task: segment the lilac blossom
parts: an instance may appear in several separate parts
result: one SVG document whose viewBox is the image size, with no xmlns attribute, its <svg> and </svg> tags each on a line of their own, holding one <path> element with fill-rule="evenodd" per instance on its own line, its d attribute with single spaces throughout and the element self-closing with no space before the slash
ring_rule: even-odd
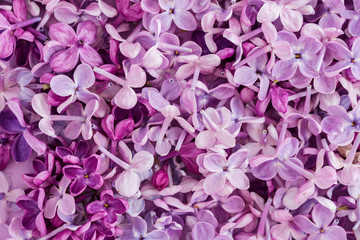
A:
<svg viewBox="0 0 360 240">
<path fill-rule="evenodd" d="M 265 22 L 272 22 L 280 17 L 281 22 L 286 30 L 290 31 L 295 32 L 299 31 L 303 23 L 303 15 L 310 15 L 314 13 L 314 10 L 311 5 L 306 5 L 311 1 L 307 0 L 303 1 L 298 1 L 292 0 L 287 2 L 277 1 L 266 1 L 259 11 L 257 16 L 257 20 L 262 23 Z"/>
<path fill-rule="evenodd" d="M 174 21 L 175 25 L 181 29 L 189 31 L 192 31 L 196 29 L 197 23 L 193 15 L 188 11 L 192 6 L 194 2 L 190 0 L 183 1 L 177 0 L 172 1 L 166 0 L 160 0 L 159 3 L 160 8 L 164 10 L 164 12 L 154 17 L 152 21 L 160 20 L 161 24 L 161 32 L 167 31 L 171 26 L 172 21 Z"/>
<path fill-rule="evenodd" d="M 154 230 L 148 233 L 148 229 L 146 221 L 139 217 L 136 217 L 132 219 L 130 228 L 124 229 L 123 234 L 118 238 L 121 240 L 125 240 L 150 239 L 169 240 L 169 237 L 167 233 L 161 230 Z"/>
<path fill-rule="evenodd" d="M 235 188 L 242 189 L 247 189 L 249 186 L 249 180 L 243 171 L 247 166 L 246 157 L 247 159 L 247 151 L 239 150 L 234 153 L 226 160 L 222 155 L 216 154 L 209 154 L 205 156 L 203 163 L 204 168 L 211 173 L 209 176 L 207 176 L 204 182 L 204 191 L 209 194 L 213 194 L 219 192 L 224 186 L 227 179 Z"/>
<path fill-rule="evenodd" d="M 113 196 L 113 192 L 110 190 L 106 190 L 102 192 L 100 197 L 100 201 L 95 201 L 88 205 L 87 206 L 87 212 L 91 214 L 95 214 L 100 212 L 104 212 L 108 214 L 107 215 L 105 219 L 105 222 L 110 225 L 115 223 L 117 219 L 117 215 L 115 214 L 124 214 L 129 207 L 128 204 L 124 199 L 118 198 L 114 198 Z"/>
<path fill-rule="evenodd" d="M 103 179 L 100 175 L 96 173 L 100 166 L 100 159 L 97 155 L 93 155 L 83 160 L 83 168 L 77 165 L 68 165 L 63 168 L 63 173 L 68 179 L 73 180 L 70 186 L 70 193 L 74 196 L 81 194 L 85 190 L 87 186 L 94 189 L 99 189 L 103 184 Z"/>
<path fill-rule="evenodd" d="M 95 40 L 96 36 L 96 25 L 90 20 L 79 23 L 76 33 L 70 26 L 64 23 L 58 23 L 52 24 L 49 30 L 49 34 L 51 38 L 55 43 L 59 45 L 61 50 L 52 55 L 50 61 L 50 65 L 52 69 L 56 72 L 67 72 L 73 69 L 76 65 L 80 57 L 81 61 L 88 64 L 92 66 L 100 66 L 103 62 L 101 57 L 95 49 L 90 46 Z M 50 41 L 48 44 L 52 43 Z"/>
<path fill-rule="evenodd" d="M 318 203 L 312 210 L 312 218 L 314 223 L 310 221 L 306 216 L 300 215 L 294 217 L 294 223 L 303 231 L 309 235 L 308 239 L 316 239 L 320 238 L 327 239 L 331 239 L 335 237 L 339 239 L 346 239 L 346 233 L 344 229 L 339 226 L 334 225 L 330 225 L 330 224 L 334 217 L 334 213 L 332 213 L 329 209 L 325 207 Z"/>
<path fill-rule="evenodd" d="M 87 103 L 92 99 L 98 99 L 97 95 L 87 90 L 89 88 L 95 83 L 95 77 L 93 72 L 90 66 L 86 64 L 80 64 L 76 69 L 74 73 L 74 81 L 65 75 L 57 75 L 51 79 L 50 86 L 54 93 L 62 97 L 70 97 L 66 101 L 59 105 L 58 110 L 59 113 L 63 111 L 67 107 L 78 99 L 83 102 Z"/>
</svg>

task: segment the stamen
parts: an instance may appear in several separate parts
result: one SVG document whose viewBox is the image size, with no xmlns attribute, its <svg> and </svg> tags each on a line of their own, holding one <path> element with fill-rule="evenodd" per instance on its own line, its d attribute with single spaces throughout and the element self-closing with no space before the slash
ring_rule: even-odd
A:
<svg viewBox="0 0 360 240">
<path fill-rule="evenodd" d="M 296 53 L 295 56 L 296 59 L 300 59 L 301 58 L 301 54 L 300 53 Z"/>
<path fill-rule="evenodd" d="M 108 208 L 109 206 L 108 202 L 107 204 L 106 202 L 104 205 L 105 208 Z"/>
<path fill-rule="evenodd" d="M 174 9 L 173 8 L 169 10 L 169 14 L 174 14 Z"/>
<path fill-rule="evenodd" d="M 89 178 L 89 175 L 87 174 L 85 175 L 84 176 L 85 179 Z"/>
</svg>

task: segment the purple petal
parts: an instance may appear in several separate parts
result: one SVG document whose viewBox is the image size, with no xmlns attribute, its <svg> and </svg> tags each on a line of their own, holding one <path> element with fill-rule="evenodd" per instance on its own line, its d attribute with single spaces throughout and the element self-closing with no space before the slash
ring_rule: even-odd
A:
<svg viewBox="0 0 360 240">
<path fill-rule="evenodd" d="M 67 46 L 71 46 L 75 44 L 77 39 L 77 37 L 73 29 L 68 25 L 64 23 L 54 23 L 56 24 L 52 24 L 49 29 L 49 35 L 52 40 L 55 40 Z"/>
<path fill-rule="evenodd" d="M 96 37 L 96 26 L 92 21 L 88 20 L 79 23 L 77 29 L 77 36 L 79 40 L 84 40 L 82 41 L 86 44 L 92 44 L 94 41 Z"/>
<path fill-rule="evenodd" d="M 205 222 L 200 222 L 195 225 L 192 230 L 192 236 L 193 240 L 198 240 L 213 239 L 215 236 L 215 231 L 214 227 L 210 224 Z"/>
<path fill-rule="evenodd" d="M 319 231 L 319 228 L 306 217 L 302 215 L 298 215 L 293 218 L 294 223 L 303 231 L 309 234 L 311 234 Z"/>
<path fill-rule="evenodd" d="M 63 172 L 66 177 L 70 179 L 75 179 L 79 177 L 83 177 L 86 173 L 85 172 L 80 166 L 74 165 L 68 165 L 63 168 Z"/>
<path fill-rule="evenodd" d="M 196 19 L 194 17 L 190 12 L 186 11 L 177 11 L 176 13 L 175 11 L 174 17 L 173 19 L 175 24 L 181 29 L 188 31 L 192 31 L 196 29 L 197 25 Z"/>
<path fill-rule="evenodd" d="M 93 48 L 87 45 L 85 45 L 79 48 L 80 58 L 83 63 L 86 63 L 93 67 L 97 67 L 103 64 L 103 61 L 99 53 Z"/>
<path fill-rule="evenodd" d="M 11 155 L 17 163 L 18 162 L 22 162 L 28 160 L 32 152 L 32 150 L 30 146 L 28 144 L 23 135 L 24 134 L 19 134 L 15 139 L 12 145 L 11 150 Z"/>
<path fill-rule="evenodd" d="M 321 204 L 317 204 L 314 208 L 312 212 L 312 218 L 316 225 L 320 228 L 326 228 L 331 222 L 335 215 L 329 209 L 325 207 Z"/>
<path fill-rule="evenodd" d="M 261 179 L 262 180 L 270 180 L 275 177 L 277 173 L 276 168 L 276 161 L 272 160 L 259 164 L 258 166 L 252 168 L 253 175 L 257 178 Z"/>
<path fill-rule="evenodd" d="M 59 51 L 53 55 L 52 56 L 50 60 L 50 66 L 54 71 L 59 73 L 71 71 L 76 65 L 79 59 L 79 51 L 78 47 L 74 46 L 68 49 Z"/>
<path fill-rule="evenodd" d="M 95 82 L 95 77 L 94 73 L 92 69 L 89 65 L 85 64 L 79 64 L 74 73 L 74 80 L 77 87 L 86 88 L 90 88 Z"/>
<path fill-rule="evenodd" d="M 11 34 L 12 30 L 4 30 L 0 35 L 0 58 L 3 59 L 9 57 L 13 53 L 16 41 L 15 37 Z"/>
<path fill-rule="evenodd" d="M 250 185 L 249 179 L 248 178 L 242 170 L 238 169 L 233 169 L 226 172 L 226 177 L 231 184 L 236 188 L 243 190 L 248 189 Z"/>
<path fill-rule="evenodd" d="M 84 177 L 80 178 L 78 178 L 74 180 L 75 181 L 71 183 L 70 188 L 70 193 L 74 196 L 76 196 L 80 194 L 85 190 L 87 186 L 86 181 Z"/>
<path fill-rule="evenodd" d="M 205 192 L 208 194 L 213 194 L 218 192 L 221 191 L 225 184 L 226 178 L 226 174 L 223 172 L 217 172 L 210 175 L 205 178 L 203 187 Z"/>
</svg>

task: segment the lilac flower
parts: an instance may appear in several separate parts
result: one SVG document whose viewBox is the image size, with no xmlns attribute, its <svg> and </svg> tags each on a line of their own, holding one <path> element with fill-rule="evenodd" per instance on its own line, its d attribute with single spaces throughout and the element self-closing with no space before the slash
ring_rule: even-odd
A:
<svg viewBox="0 0 360 240">
<path fill-rule="evenodd" d="M 256 60 L 248 62 L 249 67 L 245 66 L 242 66 L 237 69 L 236 70 L 234 76 L 234 82 L 240 85 L 242 85 L 249 86 L 254 84 L 257 79 L 261 80 L 260 81 L 260 90 L 258 94 L 259 101 L 260 100 L 264 100 L 265 96 L 266 97 L 269 86 L 269 80 L 268 76 L 266 72 L 266 63 L 268 59 L 266 55 L 259 56 Z"/>
<path fill-rule="evenodd" d="M 58 156 L 66 163 L 76 164 L 80 163 L 81 160 L 86 157 L 89 150 L 89 145 L 86 141 L 82 140 L 81 140 L 76 143 L 76 144 L 74 152 L 69 148 L 64 147 L 60 146 L 57 146 L 55 150 Z"/>
<path fill-rule="evenodd" d="M 71 222 L 69 221 L 69 217 L 75 213 L 75 200 L 70 194 L 66 193 L 67 188 L 71 181 L 71 180 L 65 177 L 63 177 L 59 183 L 59 188 L 53 186 L 50 191 L 52 197 L 47 200 L 44 207 L 44 214 L 45 218 L 51 219 L 55 217 L 56 213 L 60 219 L 65 222 Z"/>
<path fill-rule="evenodd" d="M 310 236 L 306 239 L 312 240 L 319 239 L 319 238 L 327 240 L 333 239 L 334 237 L 337 239 L 346 239 L 346 232 L 342 227 L 334 225 L 329 226 L 335 215 L 327 208 L 320 204 L 317 204 L 313 209 L 311 215 L 314 222 L 312 222 L 306 217 L 302 215 L 298 215 L 294 217 L 294 223 L 303 231 Z"/>
<path fill-rule="evenodd" d="M 14 98 L 7 102 L 8 109 L 4 110 L 0 113 L 0 129 L 4 132 L 8 134 L 17 135 L 12 143 L 11 151 L 11 155 L 15 161 L 20 162 L 24 161 L 30 158 L 33 149 L 38 155 L 43 154 L 46 150 L 47 147 L 46 144 L 35 137 L 32 132 L 32 128 L 29 124 L 25 122 L 23 113 L 19 100 Z"/>
<path fill-rule="evenodd" d="M 185 79 L 193 74 L 194 75 L 192 81 L 192 89 L 196 89 L 196 84 L 198 80 L 199 76 L 200 73 L 205 74 L 210 74 L 214 71 L 215 67 L 219 65 L 221 60 L 220 59 L 217 55 L 213 54 L 208 54 L 210 55 L 200 56 L 192 55 L 182 56 L 178 58 L 179 63 L 180 62 L 185 63 L 184 65 L 180 66 L 175 75 L 175 78 L 181 80 Z"/>
<path fill-rule="evenodd" d="M 108 214 L 107 215 L 104 221 L 109 225 L 114 224 L 117 220 L 117 215 L 115 214 L 122 214 L 126 212 L 129 207 L 129 206 L 126 200 L 119 198 L 115 198 L 114 199 L 112 190 L 106 190 L 101 193 L 100 199 L 102 200 L 98 201 L 95 201 L 89 204 L 86 209 L 89 214 L 95 214 L 100 212 L 104 212 Z"/>
<path fill-rule="evenodd" d="M 278 35 L 279 38 L 290 43 L 293 51 L 291 59 L 287 60 L 281 60 L 275 63 L 273 68 L 272 73 L 276 80 L 282 80 L 289 79 L 291 84 L 296 87 L 303 87 L 308 85 L 310 78 L 318 76 L 315 70 L 317 59 L 316 54 L 321 50 L 322 45 L 319 41 L 314 38 L 310 37 L 302 36 L 297 40 L 295 34 L 282 31 Z"/>
<path fill-rule="evenodd" d="M 135 240 L 142 239 L 147 240 L 145 239 L 151 240 L 149 239 L 165 240 L 169 240 L 169 237 L 167 233 L 161 230 L 154 230 L 148 233 L 147 232 L 148 229 L 146 221 L 139 217 L 135 217 L 131 219 L 131 228 L 127 228 L 123 230 L 123 234 L 119 237 L 119 240 Z"/>
<path fill-rule="evenodd" d="M 66 177 L 73 180 L 70 186 L 70 193 L 74 196 L 81 194 L 85 190 L 87 186 L 94 189 L 99 189 L 103 184 L 103 179 L 100 175 L 96 173 L 100 166 L 100 159 L 97 155 L 93 155 L 83 160 L 83 168 L 77 165 L 68 165 L 63 168 L 63 172 Z"/>
<path fill-rule="evenodd" d="M 278 0 L 276 1 L 266 1 L 259 11 L 257 16 L 257 20 L 262 23 L 267 22 L 273 22 L 280 17 L 281 22 L 285 29 L 290 31 L 295 32 L 299 31 L 303 23 L 303 19 L 302 15 L 310 15 L 314 13 L 314 10 L 311 5 L 307 5 L 311 0 L 298 1 L 292 0 L 285 2 Z"/>
<path fill-rule="evenodd" d="M 26 20 L 27 16 L 27 9 L 26 4 L 24 0 L 13 0 L 13 9 L 14 13 L 10 13 L 15 17 L 11 20 L 16 20 L 16 24 L 10 24 L 8 20 L 5 16 L 7 14 L 0 14 L 0 27 L 3 31 L 0 35 L 0 58 L 4 60 L 8 60 L 8 58 L 12 56 L 16 46 L 16 39 L 23 39 L 27 41 L 34 41 L 34 35 L 27 31 L 23 31 L 22 27 L 28 26 L 41 20 L 38 17 Z"/>
<path fill-rule="evenodd" d="M 331 66 L 327 67 L 324 71 L 325 75 L 331 77 L 346 69 L 350 68 L 351 72 L 356 79 L 360 79 L 360 37 L 357 37 L 353 43 L 352 46 L 351 51 L 346 47 L 342 44 L 335 42 L 328 43 L 328 47 L 331 51 L 336 59 L 340 61 Z"/>
<path fill-rule="evenodd" d="M 51 79 L 50 86 L 53 92 L 58 95 L 62 97 L 70 97 L 66 101 L 59 105 L 58 110 L 59 114 L 67 107 L 78 99 L 84 103 L 88 103 L 91 99 L 95 99 L 99 100 L 97 95 L 87 90 L 89 88 L 95 83 L 95 77 L 93 72 L 90 66 L 86 64 L 80 64 L 76 69 L 74 73 L 74 81 L 65 75 L 57 75 Z"/>
<path fill-rule="evenodd" d="M 11 208 L 10 204 L 12 204 L 16 203 L 16 200 L 18 196 L 24 195 L 24 190 L 19 188 L 13 189 L 11 189 L 11 183 L 7 176 L 2 172 L 0 172 L 0 180 L 2 183 L 0 190 L 0 204 L 1 208 L 0 217 L 0 223 L 4 225 L 7 221 L 9 216 L 9 211 Z"/>
<path fill-rule="evenodd" d="M 328 140 L 332 143 L 340 146 L 344 146 L 348 144 L 353 140 L 355 132 L 360 132 L 360 105 L 358 104 L 352 111 L 348 112 L 341 106 L 330 106 L 327 111 L 329 115 L 322 120 L 321 125 L 324 132 L 327 133 Z"/>
<path fill-rule="evenodd" d="M 77 102 L 72 105 L 71 104 L 67 110 L 68 116 L 63 116 L 66 118 L 67 117 L 70 122 L 66 127 L 64 131 L 65 136 L 66 136 L 70 139 L 76 139 L 82 132 L 82 137 L 86 140 L 91 140 L 93 133 L 91 119 L 99 107 L 99 103 L 96 99 L 91 99 L 86 105 L 84 110 L 79 102 Z M 57 117 L 52 117 L 54 121 Z"/>
<path fill-rule="evenodd" d="M 249 180 L 243 171 L 247 166 L 246 158 L 247 158 L 247 150 L 239 150 L 234 153 L 227 160 L 221 155 L 215 153 L 206 155 L 204 159 L 203 164 L 204 168 L 211 173 L 210 175 L 205 178 L 204 185 L 204 191 L 208 194 L 213 194 L 218 192 L 223 189 L 224 185 L 227 180 L 236 188 L 241 189 L 249 189 Z"/>
<path fill-rule="evenodd" d="M 77 34 L 69 25 L 62 23 L 56 23 L 51 25 L 49 30 L 49 34 L 52 40 L 56 41 L 60 45 L 62 50 L 58 51 L 51 57 L 50 61 L 50 65 L 52 69 L 56 72 L 68 72 L 73 69 L 76 65 L 80 57 L 81 61 L 88 64 L 92 66 L 92 67 L 101 65 L 103 62 L 100 55 L 95 49 L 90 46 L 95 41 L 96 35 L 96 25 L 90 20 L 79 23 L 77 29 Z M 51 44 L 51 40 L 47 45 Z"/>
<path fill-rule="evenodd" d="M 12 240 L 19 240 L 30 239 L 32 236 L 32 231 L 25 229 L 22 226 L 22 221 L 20 217 L 16 217 L 12 219 L 9 226 L 9 233 L 12 238 L 9 239 Z"/>
<path fill-rule="evenodd" d="M 299 141 L 295 138 L 287 138 L 283 141 L 282 141 L 278 147 L 274 156 L 269 156 L 261 155 L 257 156 L 250 160 L 250 166 L 252 167 L 252 171 L 255 177 L 264 180 L 269 180 L 275 177 L 278 172 L 281 178 L 288 180 L 295 180 L 301 175 L 295 171 L 287 166 L 284 162 L 291 162 L 299 167 L 303 167 L 302 163 L 299 159 L 294 157 L 297 153 L 299 146 Z"/>
<path fill-rule="evenodd" d="M 208 129 L 200 132 L 197 136 L 195 141 L 196 146 L 200 149 L 206 149 L 218 144 L 226 148 L 235 147 L 235 138 L 230 132 L 225 129 L 230 125 L 231 117 L 229 113 L 224 111 L 220 111 L 221 115 L 213 108 L 208 108 L 204 112 L 204 110 L 200 111 L 203 117 L 204 126 Z"/>
<path fill-rule="evenodd" d="M 195 30 L 197 26 L 197 23 L 193 15 L 188 11 L 193 5 L 193 1 L 189 0 L 184 1 L 176 0 L 172 1 L 168 0 L 163 0 L 159 1 L 160 8 L 166 11 L 154 17 L 152 21 L 161 20 L 161 32 L 166 32 L 170 27 L 173 20 L 175 25 L 181 29 L 189 31 Z"/>
<path fill-rule="evenodd" d="M 122 87 L 113 98 L 114 103 L 119 107 L 125 109 L 131 109 L 136 105 L 137 101 L 137 97 L 135 91 L 131 88 L 139 88 L 144 86 L 146 82 L 146 75 L 144 70 L 140 66 L 136 65 L 131 65 L 129 71 L 124 65 L 124 69 L 126 80 L 111 74 L 99 68 L 95 68 L 94 71 L 110 79 L 116 83 L 122 86 Z"/>
<path fill-rule="evenodd" d="M 25 213 L 22 219 L 22 225 L 25 229 L 32 230 L 38 230 L 43 237 L 46 233 L 46 227 L 43 214 L 43 206 L 45 194 L 44 189 L 40 188 L 38 190 L 34 190 L 27 196 L 23 195 L 18 197 L 17 202 L 18 207 L 24 209 Z"/>
</svg>

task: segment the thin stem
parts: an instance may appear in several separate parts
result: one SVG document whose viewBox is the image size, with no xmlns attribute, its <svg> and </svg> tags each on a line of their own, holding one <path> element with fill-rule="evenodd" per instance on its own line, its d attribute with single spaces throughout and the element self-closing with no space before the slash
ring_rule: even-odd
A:
<svg viewBox="0 0 360 240">
<path fill-rule="evenodd" d="M 244 34 L 240 36 L 239 37 L 239 42 L 243 42 L 252 38 L 258 34 L 262 32 L 261 26 L 260 28 L 254 30 L 250 32 Z"/>
<path fill-rule="evenodd" d="M 310 112 L 310 108 L 311 92 L 311 86 L 310 84 L 307 88 L 306 92 L 305 105 L 304 103 L 303 114 L 305 115 L 309 113 Z"/>
<path fill-rule="evenodd" d="M 264 236 L 265 228 L 266 221 L 269 210 L 272 200 L 270 197 L 265 204 L 260 220 L 258 227 L 257 234 L 257 236 L 262 237 Z"/>
<path fill-rule="evenodd" d="M 33 18 L 17 23 L 13 25 L 13 29 L 21 28 L 29 25 L 33 25 L 32 24 L 37 22 L 41 20 L 41 18 L 40 17 L 36 17 L 34 18 Z"/>
<path fill-rule="evenodd" d="M 123 79 L 112 74 L 104 70 L 97 67 L 95 67 L 94 66 L 93 71 L 103 76 L 108 78 L 113 81 L 123 86 L 126 86 L 127 84 L 127 82 Z"/>
<path fill-rule="evenodd" d="M 250 61 L 254 60 L 259 57 L 263 55 L 268 53 L 268 52 L 272 51 L 272 47 L 269 45 L 267 45 L 257 50 L 253 53 L 252 54 L 247 56 L 246 58 L 242 60 L 234 66 L 236 67 L 234 68 L 238 68 L 243 65 L 249 62 Z"/>
<path fill-rule="evenodd" d="M 42 30 L 40 29 L 43 28 L 50 18 L 52 14 L 52 12 L 50 12 L 46 11 L 38 25 L 36 29 L 38 31 Z"/>
<path fill-rule="evenodd" d="M 196 89 L 197 82 L 199 77 L 200 72 L 200 68 L 198 67 L 196 67 L 194 73 L 192 82 L 191 89 L 194 90 Z"/>
<path fill-rule="evenodd" d="M 49 118 L 53 121 L 77 121 L 82 122 L 86 121 L 86 118 L 81 116 L 76 116 L 60 115 L 49 115 Z"/>
<path fill-rule="evenodd" d="M 177 142 L 175 149 L 175 151 L 179 151 L 185 139 L 187 133 L 186 130 L 182 130 L 181 134 Z"/>
<path fill-rule="evenodd" d="M 353 231 L 357 231 L 356 230 L 360 225 L 360 200 L 358 197 L 357 204 L 357 210 L 356 208 L 357 212 L 357 216 L 358 218 L 355 224 L 352 229 Z"/>
<path fill-rule="evenodd" d="M 43 34 L 39 31 L 34 29 L 31 27 L 26 27 L 26 30 L 30 32 L 37 38 L 40 40 L 45 42 L 47 40 L 47 36 Z"/>
<path fill-rule="evenodd" d="M 304 177 L 309 180 L 312 180 L 314 178 L 314 174 L 295 164 L 289 161 L 284 161 L 284 164 L 292 169 L 303 176 Z"/>
<path fill-rule="evenodd" d="M 178 46 L 162 42 L 161 41 L 158 45 L 158 49 L 159 48 L 163 50 L 170 50 L 179 52 L 192 53 L 192 49 L 190 48 Z"/>
<path fill-rule="evenodd" d="M 173 186 L 173 181 L 172 177 L 171 166 L 170 165 L 172 164 L 168 164 L 167 171 L 169 182 L 168 186 L 171 187 Z"/>
<path fill-rule="evenodd" d="M 211 130 L 214 131 L 218 131 L 219 129 L 219 128 L 209 117 L 204 110 L 201 110 L 200 112 L 202 115 L 204 119 L 208 124 Z"/>
<path fill-rule="evenodd" d="M 103 147 L 101 147 L 100 145 L 99 150 L 103 153 L 110 159 L 121 167 L 126 170 L 130 168 L 130 165 L 125 162 L 122 160 L 118 158 Z"/>
<path fill-rule="evenodd" d="M 284 122 L 283 123 L 278 139 L 278 146 L 284 139 L 286 134 L 288 123 Z"/>
<path fill-rule="evenodd" d="M 324 44 L 320 51 L 318 59 L 315 70 L 318 72 L 320 71 L 321 66 L 323 62 L 324 56 L 326 51 L 326 47 Z"/>
<path fill-rule="evenodd" d="M 345 160 L 344 164 L 347 165 L 352 163 L 355 156 L 355 155 L 360 143 L 360 134 L 357 134 L 357 135 L 354 142 L 352 147 L 348 155 Z"/>
<path fill-rule="evenodd" d="M 288 101 L 292 101 L 299 98 L 303 97 L 307 95 L 307 90 L 306 92 L 302 92 L 294 94 L 288 97 Z M 311 90 L 311 95 L 316 93 L 318 92 L 314 89 Z"/>
<path fill-rule="evenodd" d="M 68 224 L 65 224 L 60 227 L 54 230 L 43 237 L 39 238 L 39 240 L 46 240 L 51 238 L 55 236 L 59 233 L 67 229 L 71 230 L 72 231 L 78 230 L 77 229 L 81 226 L 77 226 Z"/>
<path fill-rule="evenodd" d="M 157 142 L 158 141 L 160 141 L 164 139 L 165 135 L 167 130 L 170 125 L 170 124 L 173 119 L 174 118 L 169 117 L 165 117 L 164 121 L 161 128 L 158 138 Z"/>
<path fill-rule="evenodd" d="M 143 24 L 138 24 L 137 26 L 128 37 L 127 40 L 129 42 L 133 42 L 134 39 L 136 35 L 140 32 L 142 25 Z"/>
</svg>

